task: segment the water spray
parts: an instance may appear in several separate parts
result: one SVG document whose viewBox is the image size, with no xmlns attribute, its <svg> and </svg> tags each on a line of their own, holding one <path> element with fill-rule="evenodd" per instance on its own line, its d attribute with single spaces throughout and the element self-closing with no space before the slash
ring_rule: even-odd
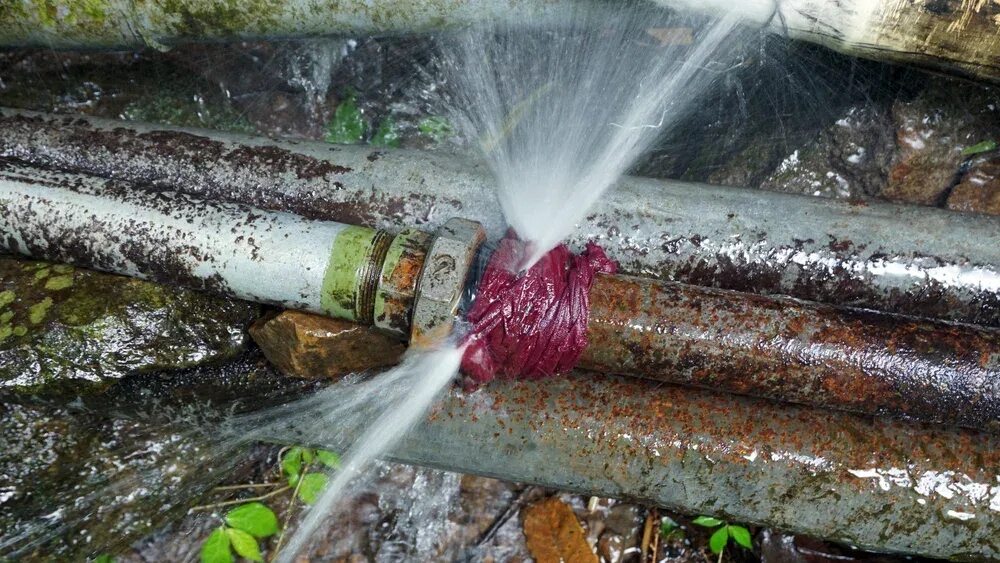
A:
<svg viewBox="0 0 1000 563">
<path fill-rule="evenodd" d="M 581 252 L 589 241 L 598 241 L 624 274 L 763 295 L 785 295 L 809 301 L 1000 328 L 1000 227 L 1000 218 L 979 214 L 962 214 L 922 206 L 847 201 L 679 181 L 624 177 L 599 200 L 564 240 L 573 251 Z M 236 203 L 255 208 L 289 212 L 302 217 L 373 227 L 392 232 L 412 227 L 432 234 L 451 217 L 462 217 L 482 223 L 490 240 L 500 240 L 507 227 L 497 202 L 496 180 L 481 162 L 438 151 L 388 150 L 360 145 L 331 146 L 320 142 L 275 140 L 263 137 L 88 117 L 58 115 L 0 108 L 0 156 L 47 168 L 70 170 L 214 201 Z"/>
<path fill-rule="evenodd" d="M 1000 425 L 1000 334 L 989 329 L 807 303 L 789 299 L 749 295 L 619 275 L 596 246 L 582 259 L 561 246 L 524 275 L 510 272 L 524 248 L 508 237 L 491 259 L 482 288 L 472 271 L 486 235 L 481 224 L 452 218 L 431 234 L 407 228 L 395 236 L 384 231 L 200 199 L 170 191 L 145 191 L 127 183 L 3 162 L 0 171 L 0 248 L 40 258 L 184 286 L 376 326 L 415 345 L 426 346 L 450 334 L 471 279 L 473 291 L 486 289 L 471 309 L 475 344 L 464 362 L 473 384 L 481 384 L 495 377 L 533 378 L 557 375 L 575 367 L 675 382 L 778 400 L 876 415 L 890 414 L 993 431 Z M 572 281 L 582 271 L 584 281 Z"/>
</svg>

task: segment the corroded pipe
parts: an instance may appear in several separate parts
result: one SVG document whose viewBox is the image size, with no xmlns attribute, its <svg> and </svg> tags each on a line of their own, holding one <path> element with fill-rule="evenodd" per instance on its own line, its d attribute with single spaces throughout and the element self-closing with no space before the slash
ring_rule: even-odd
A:
<svg viewBox="0 0 1000 563">
<path fill-rule="evenodd" d="M 756 293 L 789 295 L 807 300 L 1000 327 L 1000 218 L 912 206 L 851 202 L 672 181 L 626 178 L 600 200 L 567 241 L 577 251 L 589 240 L 597 240 L 628 274 Z M 388 229 L 413 226 L 432 231 L 454 216 L 481 221 L 491 238 L 500 238 L 505 229 L 490 173 L 484 165 L 445 154 L 307 142 L 283 142 L 265 138 L 88 118 L 63 117 L 15 110 L 0 110 L 0 156 L 168 189 L 198 197 L 296 213 L 303 216 Z"/>
<path fill-rule="evenodd" d="M 581 367 L 607 373 L 626 374 L 791 402 L 877 415 L 887 414 L 994 431 L 1000 430 L 1000 331 L 809 303 L 630 277 L 598 275 L 591 288 L 587 346 L 580 360 Z"/>
<path fill-rule="evenodd" d="M 455 387 L 390 456 L 398 461 L 664 506 L 694 514 L 714 514 L 731 521 L 756 523 L 869 548 L 962 560 L 1000 559 L 1000 449 L 994 436 L 793 406 L 646 381 L 579 372 L 565 378 L 536 382 L 494 382 L 471 394 Z M 306 435 L 291 422 L 268 436 L 278 442 L 300 443 Z M 315 445 L 339 449 L 347 444 L 326 443 Z"/>
<path fill-rule="evenodd" d="M 408 229 L 396 238 L 382 231 L 306 219 L 235 204 L 213 203 L 167 191 L 151 192 L 123 183 L 72 173 L 45 171 L 0 160 L 0 249 L 200 289 L 377 326 L 418 343 L 448 331 L 457 311 L 473 258 L 484 235 L 478 225 L 459 219 L 448 221 L 433 239 Z M 588 343 L 580 365 L 597 370 L 701 386 L 784 401 L 871 414 L 889 414 L 992 430 L 1000 429 L 1000 331 L 799 302 L 623 276 L 598 276 L 591 288 Z M 392 315 L 376 307 L 376 295 L 390 298 Z"/>
<path fill-rule="evenodd" d="M 171 192 L 144 191 L 119 182 L 83 175 L 42 170 L 0 160 L 0 249 L 66 262 L 99 270 L 159 281 L 282 307 L 310 311 L 353 322 L 372 324 L 402 336 L 409 333 L 409 310 L 413 307 L 416 291 L 415 259 L 422 265 L 425 237 L 407 230 L 395 237 L 384 231 L 333 222 L 312 220 L 282 212 L 271 212 L 234 204 L 207 201 Z"/>
</svg>

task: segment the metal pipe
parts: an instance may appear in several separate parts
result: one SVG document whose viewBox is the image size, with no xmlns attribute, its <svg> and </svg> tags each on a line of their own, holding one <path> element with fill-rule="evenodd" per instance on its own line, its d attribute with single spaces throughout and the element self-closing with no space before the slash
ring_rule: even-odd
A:
<svg viewBox="0 0 1000 563">
<path fill-rule="evenodd" d="M 0 248 L 115 273 L 181 285 L 253 301 L 320 313 L 353 322 L 373 324 L 377 315 L 376 295 L 405 316 L 413 304 L 415 283 L 406 279 L 412 270 L 408 260 L 399 260 L 404 250 L 415 254 L 422 239 L 404 231 L 397 240 L 383 231 L 328 221 L 317 221 L 282 212 L 269 212 L 234 204 L 207 201 L 172 192 L 147 192 L 115 181 L 76 174 L 42 170 L 0 160 Z M 386 265 L 387 252 L 395 247 L 400 254 Z M 400 328 L 390 318 L 381 325 L 391 329 Z"/>
<path fill-rule="evenodd" d="M 732 520 L 759 523 L 874 548 L 951 558 L 1000 557 L 1000 450 L 990 435 L 804 408 L 647 382 L 586 374 L 542 382 L 497 383 L 470 395 L 455 388 L 393 455 L 403 461 L 622 498 L 629 498 L 691 512 L 718 514 Z M 288 224 L 273 218 L 252 220 L 235 205 L 193 206 L 202 215 L 191 224 L 169 207 L 169 194 L 125 195 L 117 183 L 53 173 L 41 176 L 47 183 L 27 182 L 25 168 L 6 166 L 0 177 L 0 200 L 6 208 L 0 219 L 5 233 L 0 242 L 30 252 L 139 271 L 170 259 L 171 252 L 201 252 L 200 240 L 188 232 L 199 224 L 227 238 L 237 235 L 224 229 L 249 219 L 251 231 L 272 237 Z M 260 276 L 255 287 L 243 286 L 231 268 L 253 256 L 253 247 L 222 241 L 235 254 L 228 262 L 200 258 L 182 263 L 180 279 L 219 288 L 206 281 L 216 274 L 249 296 L 262 296 Z M 77 205 L 90 205 L 100 189 L 117 199 L 117 205 L 96 207 L 112 217 L 121 217 L 119 233 L 102 225 Z M 291 423 L 272 439 L 302 441 Z M 122 235 L 139 233 L 145 247 L 129 246 Z M 145 224 L 139 211 L 155 213 L 160 226 Z M 299 220 L 307 232 L 320 232 L 311 221 Z M 273 277 L 288 277 L 287 269 L 272 272 Z M 318 241 L 331 245 L 332 233 Z M 285 260 L 283 268 L 294 268 L 294 260 Z M 171 247 L 173 238 L 186 244 Z"/>
<path fill-rule="evenodd" d="M 0 45 L 35 45 L 50 48 L 140 47 L 149 46 L 163 49 L 181 42 L 196 40 L 430 31 L 478 22 L 503 22 L 534 26 L 555 20 L 570 9 L 593 0 L 472 0 L 445 3 L 438 0 L 385 0 L 330 3 L 325 0 L 273 0 L 241 3 L 236 10 L 230 0 L 182 0 L 171 2 L 136 2 L 128 0 L 49 0 L 45 2 L 23 0 L 0 6 Z M 934 4 L 897 0 L 792 0 L 736 3 L 726 0 L 653 0 L 663 7 L 709 13 L 737 11 L 750 22 L 769 26 L 775 33 L 823 45 L 854 56 L 914 64 L 953 73 L 996 81 L 1000 76 L 1000 43 L 996 39 L 995 9 L 987 3 Z"/>
<path fill-rule="evenodd" d="M 798 407 L 652 382 L 578 372 L 568 377 L 538 382 L 495 382 L 471 394 L 454 388 L 390 456 L 398 461 L 664 506 L 691 514 L 713 514 L 734 522 L 748 522 L 844 542 L 865 548 L 961 560 L 1000 558 L 1000 449 L 994 436 Z M 300 443 L 309 436 L 290 422 L 269 436 L 277 442 Z M 347 444 L 324 443 L 315 445 L 339 450 Z"/>
<path fill-rule="evenodd" d="M 626 374 L 821 407 L 878 415 L 892 415 L 992 431 L 1000 430 L 1000 331 L 761 296 L 630 277 L 598 275 L 591 288 L 588 345 L 580 359 L 580 367 L 606 373 Z"/>
<path fill-rule="evenodd" d="M 459 218 L 448 221 L 433 238 L 409 229 L 397 237 L 371 229 L 305 219 L 281 212 L 269 212 L 237 204 L 214 203 L 166 191 L 148 192 L 126 184 L 73 173 L 46 171 L 0 160 L 0 248 L 103 270 L 204 289 L 245 299 L 311 311 L 382 328 L 414 342 L 427 342 L 450 332 L 475 256 L 485 236 L 480 225 Z M 621 276 L 598 276 L 590 290 L 591 312 L 582 366 L 604 372 L 626 374 L 817 406 L 873 414 L 887 414 L 1000 431 L 1000 331 L 907 318 Z"/>
<path fill-rule="evenodd" d="M 600 200 L 567 241 L 577 251 L 589 240 L 598 241 L 628 274 L 754 293 L 788 295 L 806 300 L 1000 327 L 1000 218 L 905 205 L 853 202 L 672 181 L 626 178 Z M 295 213 L 306 217 L 390 229 L 406 226 L 434 230 L 451 217 L 464 217 L 481 222 L 490 237 L 499 238 L 505 229 L 490 173 L 484 164 L 447 154 L 306 142 L 286 142 L 251 136 L 0 109 L 0 156 L 173 190 L 193 196 Z"/>
</svg>

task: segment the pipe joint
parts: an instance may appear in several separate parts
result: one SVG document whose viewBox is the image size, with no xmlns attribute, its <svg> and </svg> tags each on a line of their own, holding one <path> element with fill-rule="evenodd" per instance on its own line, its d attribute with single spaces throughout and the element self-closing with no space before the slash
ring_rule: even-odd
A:
<svg viewBox="0 0 1000 563">
<path fill-rule="evenodd" d="M 410 342 L 419 346 L 431 344 L 447 336 L 454 324 L 464 292 L 467 280 L 474 264 L 479 249 L 486 237 L 485 229 L 479 222 L 453 217 L 440 227 L 427 253 L 424 266 L 420 274 L 414 306 Z"/>
</svg>

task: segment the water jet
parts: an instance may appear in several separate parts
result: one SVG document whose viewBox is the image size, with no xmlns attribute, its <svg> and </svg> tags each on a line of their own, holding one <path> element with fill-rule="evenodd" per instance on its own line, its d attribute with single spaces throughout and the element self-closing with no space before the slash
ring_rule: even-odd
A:
<svg viewBox="0 0 1000 563">
<path fill-rule="evenodd" d="M 44 259 L 170 283 L 376 326 L 421 346 L 450 335 L 471 273 L 486 233 L 480 224 L 459 218 L 446 221 L 434 234 L 405 230 L 395 237 L 381 230 L 317 220 L 230 203 L 213 202 L 170 191 L 148 191 L 123 182 L 74 173 L 38 169 L 6 161 L 0 168 L 0 248 Z M 1000 332 L 975 327 L 712 289 L 634 277 L 597 274 L 589 288 L 589 316 L 585 306 L 586 344 L 579 367 L 694 385 L 777 400 L 876 415 L 893 415 L 994 431 L 1000 426 Z M 506 328 L 519 311 L 507 311 L 503 324 Z M 535 307 L 545 303 L 545 295 L 538 295 Z M 513 332 L 500 339 L 517 339 Z"/>
</svg>

